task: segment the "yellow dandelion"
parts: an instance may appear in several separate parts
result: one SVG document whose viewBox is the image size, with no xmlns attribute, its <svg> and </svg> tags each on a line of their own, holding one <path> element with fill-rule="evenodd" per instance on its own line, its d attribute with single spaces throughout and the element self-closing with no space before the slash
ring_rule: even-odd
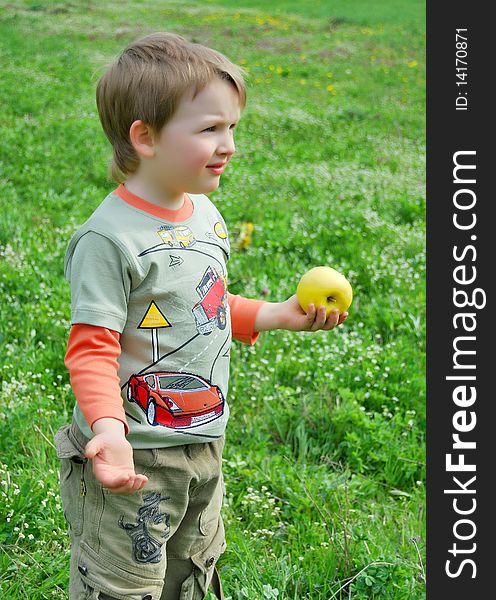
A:
<svg viewBox="0 0 496 600">
<path fill-rule="evenodd" d="M 258 84 L 262 83 L 264 81 L 263 78 L 256 78 L 255 83 Z"/>
<path fill-rule="evenodd" d="M 238 249 L 242 250 L 246 250 L 252 243 L 252 236 L 254 228 L 253 223 L 249 222 L 241 222 L 239 228 L 239 234 L 236 241 L 236 245 Z"/>
<path fill-rule="evenodd" d="M 279 74 L 281 74 L 283 71 L 282 67 L 278 66 L 276 69 L 276 72 Z"/>
<path fill-rule="evenodd" d="M 409 68 L 413 68 L 417 67 L 418 63 L 416 60 L 413 60 L 409 62 L 408 61 L 407 65 Z"/>
<path fill-rule="evenodd" d="M 330 84 L 326 86 L 326 89 L 327 91 L 333 94 L 337 94 L 336 93 L 334 85 Z"/>
<path fill-rule="evenodd" d="M 276 68 L 272 65 L 269 65 L 269 70 L 274 71 L 275 69 Z"/>
</svg>

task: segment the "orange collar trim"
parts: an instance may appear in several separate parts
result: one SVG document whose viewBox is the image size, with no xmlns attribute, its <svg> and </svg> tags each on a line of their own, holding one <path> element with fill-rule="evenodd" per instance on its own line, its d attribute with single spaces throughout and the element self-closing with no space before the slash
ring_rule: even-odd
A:
<svg viewBox="0 0 496 600">
<path fill-rule="evenodd" d="M 127 203 L 134 207 L 150 214 L 168 221 L 177 222 L 184 221 L 191 217 L 194 211 L 194 206 L 192 201 L 188 194 L 185 194 L 185 200 L 183 205 L 180 209 L 174 210 L 161 207 L 153 203 L 147 201 L 129 191 L 123 184 L 118 185 L 120 186 L 112 192 Z"/>
</svg>

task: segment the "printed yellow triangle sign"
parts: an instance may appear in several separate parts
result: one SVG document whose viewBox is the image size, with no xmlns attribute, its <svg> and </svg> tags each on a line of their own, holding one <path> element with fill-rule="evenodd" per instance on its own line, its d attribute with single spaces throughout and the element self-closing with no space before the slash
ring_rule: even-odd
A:
<svg viewBox="0 0 496 600">
<path fill-rule="evenodd" d="M 139 328 L 145 328 L 152 329 L 159 328 L 170 327 L 171 325 L 167 320 L 156 304 L 152 301 L 144 317 L 138 327 Z"/>
</svg>

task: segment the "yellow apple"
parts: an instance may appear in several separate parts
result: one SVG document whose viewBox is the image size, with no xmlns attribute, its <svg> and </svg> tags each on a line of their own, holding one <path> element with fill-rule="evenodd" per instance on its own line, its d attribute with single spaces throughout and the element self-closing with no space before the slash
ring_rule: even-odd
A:
<svg viewBox="0 0 496 600">
<path fill-rule="evenodd" d="M 318 266 L 310 270 L 301 277 L 296 292 L 299 304 L 306 313 L 309 304 L 313 303 L 317 310 L 321 304 L 326 305 L 326 318 L 335 307 L 341 313 L 345 312 L 351 304 L 353 295 L 351 286 L 347 279 L 340 273 L 331 267 L 323 266 Z"/>
</svg>

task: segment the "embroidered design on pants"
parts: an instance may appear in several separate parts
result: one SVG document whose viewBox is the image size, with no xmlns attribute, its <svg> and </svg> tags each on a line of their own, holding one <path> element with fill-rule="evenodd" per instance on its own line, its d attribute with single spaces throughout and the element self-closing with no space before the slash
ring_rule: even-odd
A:
<svg viewBox="0 0 496 600">
<path fill-rule="evenodd" d="M 143 499 L 143 506 L 138 509 L 136 523 L 124 523 L 124 516 L 120 517 L 118 524 L 130 537 L 132 541 L 133 559 L 138 563 L 158 563 L 161 559 L 161 548 L 164 542 L 170 535 L 170 514 L 160 512 L 159 506 L 160 502 L 171 499 L 169 497 L 165 497 L 156 492 L 146 495 Z M 165 522 L 165 530 L 161 537 L 165 540 L 161 542 L 152 537 L 148 529 L 147 524 L 159 524 Z"/>
</svg>

